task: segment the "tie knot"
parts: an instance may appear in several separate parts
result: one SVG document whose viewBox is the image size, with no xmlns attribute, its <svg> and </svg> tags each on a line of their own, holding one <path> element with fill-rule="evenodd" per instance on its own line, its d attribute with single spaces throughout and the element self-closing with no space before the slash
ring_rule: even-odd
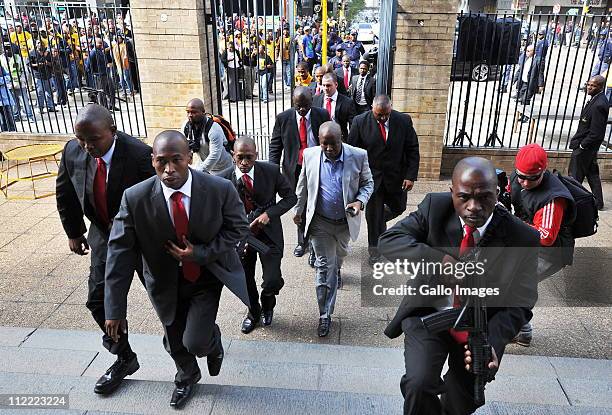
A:
<svg viewBox="0 0 612 415">
<path fill-rule="evenodd" d="M 472 227 L 466 224 L 465 226 L 464 224 L 464 230 L 467 236 L 469 236 L 473 234 L 477 229 L 477 228 Z"/>
<path fill-rule="evenodd" d="M 101 158 L 96 158 L 96 159 L 98 166 L 106 166 L 106 165 L 105 161 Z"/>
<path fill-rule="evenodd" d="M 177 202 L 182 199 L 183 193 L 179 191 L 175 191 L 171 196 L 171 199 L 175 202 Z"/>
</svg>

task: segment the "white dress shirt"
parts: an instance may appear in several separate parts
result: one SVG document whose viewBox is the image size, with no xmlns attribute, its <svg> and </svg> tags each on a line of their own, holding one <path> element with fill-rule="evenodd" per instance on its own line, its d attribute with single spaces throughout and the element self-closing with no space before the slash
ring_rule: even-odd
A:
<svg viewBox="0 0 612 415">
<path fill-rule="evenodd" d="M 238 167 L 235 167 L 235 174 L 237 179 L 240 180 L 244 174 L 248 175 L 250 177 L 251 181 L 253 184 L 254 186 L 254 164 L 253 167 L 246 173 L 242 173 Z"/>
<path fill-rule="evenodd" d="M 367 76 L 359 76 L 359 78 L 355 86 L 356 88 L 356 92 L 359 88 L 359 85 L 361 81 L 362 83 L 362 89 L 360 101 L 359 100 L 358 105 L 367 105 L 367 102 L 365 96 L 365 90 L 366 80 Z"/>
<path fill-rule="evenodd" d="M 178 191 L 183 194 L 182 201 L 186 211 L 187 217 L 189 220 L 190 210 L 190 203 L 192 187 L 192 175 L 190 169 L 188 169 L 188 175 L 187 180 L 182 187 L 176 190 L 168 187 L 162 182 L 161 183 L 162 188 L 164 196 L 167 206 L 171 221 L 174 227 L 174 220 L 172 208 L 172 204 L 171 197 L 174 193 Z"/>
<path fill-rule="evenodd" d="M 116 141 L 116 137 L 115 135 L 113 142 L 113 143 L 110 148 L 101 158 L 104 162 L 106 166 L 106 181 L 108 184 L 108 179 L 111 166 L 112 157 L 114 153 L 115 145 Z"/>
<path fill-rule="evenodd" d="M 326 95 L 324 95 L 323 104 L 323 109 L 327 109 L 327 102 L 328 98 L 332 98 L 331 99 L 331 120 L 335 121 L 335 112 L 338 95 L 338 91 L 336 89 L 336 92 L 330 97 Z"/>
<path fill-rule="evenodd" d="M 529 72 L 530 72 L 533 60 L 533 57 L 528 57 L 525 61 L 524 66 L 523 64 L 522 78 L 521 76 L 522 81 L 526 83 L 529 82 Z"/>
<path fill-rule="evenodd" d="M 312 110 L 309 110 L 305 117 L 306 118 L 307 134 L 307 146 L 309 147 L 313 147 L 318 145 L 314 137 L 311 126 L 310 118 Z M 298 133 L 299 135 L 300 125 L 300 124 L 302 116 L 296 111 L 296 119 L 297 123 Z M 298 134 L 298 138 L 299 140 L 299 136 Z"/>
</svg>

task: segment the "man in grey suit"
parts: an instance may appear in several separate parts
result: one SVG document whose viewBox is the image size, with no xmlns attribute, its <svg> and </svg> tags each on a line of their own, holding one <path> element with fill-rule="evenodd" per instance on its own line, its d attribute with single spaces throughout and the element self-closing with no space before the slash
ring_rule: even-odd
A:
<svg viewBox="0 0 612 415">
<path fill-rule="evenodd" d="M 106 273 L 105 299 L 106 327 L 108 335 L 116 341 L 122 336 L 126 317 L 126 303 L 136 258 L 141 254 L 143 261 L 143 272 L 149 297 L 164 327 L 164 346 L 176 364 L 175 387 L 170 404 L 179 409 L 190 396 L 194 385 L 202 378 L 196 358 L 206 356 L 210 376 L 218 375 L 224 355 L 219 327 L 215 323 L 222 287 L 226 286 L 249 307 L 249 303 L 244 272 L 236 250 L 237 243 L 245 238 L 249 230 L 244 208 L 234 187 L 230 181 L 188 168 L 192 158 L 186 138 L 178 131 L 163 131 L 154 140 L 152 161 L 157 175 L 126 190 L 123 196 L 120 209 L 114 220 L 109 240 Z"/>
<path fill-rule="evenodd" d="M 298 201 L 295 210 L 294 222 L 299 225 L 302 221 L 302 216 L 305 208 L 305 232 L 311 239 L 315 254 L 316 282 L 316 290 L 320 315 L 318 330 L 318 337 L 328 336 L 338 287 L 338 281 L 343 260 L 347 253 L 349 239 L 356 240 L 360 231 L 361 218 L 359 214 L 365 207 L 373 190 L 374 184 L 368 162 L 367 151 L 342 143 L 341 138 L 341 128 L 337 123 L 329 121 L 322 124 L 319 130 L 319 146 L 304 150 L 304 161 L 296 190 Z"/>
</svg>

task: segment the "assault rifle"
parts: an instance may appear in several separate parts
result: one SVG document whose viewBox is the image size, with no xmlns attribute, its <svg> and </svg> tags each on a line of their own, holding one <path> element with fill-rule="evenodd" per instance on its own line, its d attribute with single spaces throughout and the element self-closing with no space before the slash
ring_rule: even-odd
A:
<svg viewBox="0 0 612 415">
<path fill-rule="evenodd" d="M 492 357 L 492 352 L 487 336 L 487 321 L 486 298 L 475 295 L 466 296 L 462 308 L 454 308 L 437 312 L 421 318 L 424 326 L 431 333 L 437 333 L 451 329 L 468 332 L 468 346 L 472 357 L 471 370 L 475 377 L 473 396 L 476 405 L 485 405 L 485 384 L 494 379 L 488 365 Z M 466 283 L 460 285 L 463 287 L 472 288 L 484 287 L 485 274 L 466 276 Z M 461 262 L 476 262 L 480 253 L 479 249 L 475 248 L 468 255 L 461 258 Z"/>
</svg>

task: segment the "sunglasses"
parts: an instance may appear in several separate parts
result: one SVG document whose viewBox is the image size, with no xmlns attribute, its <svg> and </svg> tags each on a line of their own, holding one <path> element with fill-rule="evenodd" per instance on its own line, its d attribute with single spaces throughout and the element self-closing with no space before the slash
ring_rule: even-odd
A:
<svg viewBox="0 0 612 415">
<path fill-rule="evenodd" d="M 536 175 L 532 175 L 530 176 L 519 174 L 517 171 L 516 173 L 517 177 L 522 180 L 529 181 L 536 181 L 542 176 L 543 172 Z"/>
</svg>

